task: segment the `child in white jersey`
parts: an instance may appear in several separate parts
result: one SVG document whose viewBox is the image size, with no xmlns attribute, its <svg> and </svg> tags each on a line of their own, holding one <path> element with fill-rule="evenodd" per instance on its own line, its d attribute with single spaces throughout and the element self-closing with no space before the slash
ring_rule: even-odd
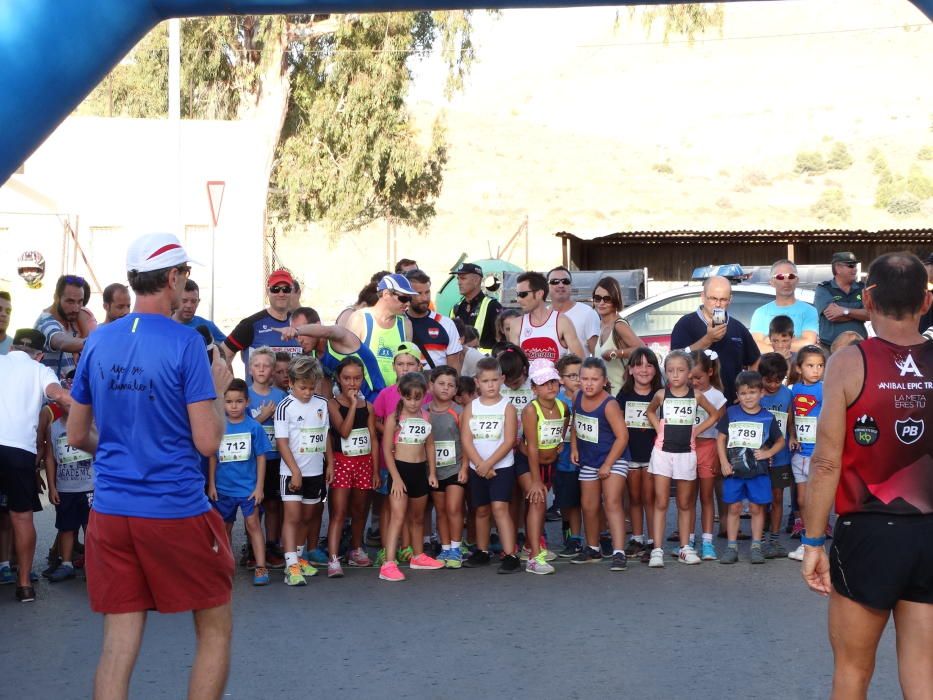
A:
<svg viewBox="0 0 933 700">
<path fill-rule="evenodd" d="M 477 550 L 463 563 L 467 568 L 489 565 L 490 510 L 496 523 L 504 555 L 499 568 L 499 573 L 514 573 L 520 570 L 520 560 L 515 554 L 516 542 L 514 524 L 509 511 L 515 479 L 513 450 L 517 433 L 517 416 L 514 406 L 500 394 L 502 376 L 498 361 L 494 358 L 484 358 L 477 363 L 476 381 L 481 395 L 465 408 L 461 421 L 461 441 L 470 463 L 470 477 L 471 507 L 475 509 Z"/>
</svg>

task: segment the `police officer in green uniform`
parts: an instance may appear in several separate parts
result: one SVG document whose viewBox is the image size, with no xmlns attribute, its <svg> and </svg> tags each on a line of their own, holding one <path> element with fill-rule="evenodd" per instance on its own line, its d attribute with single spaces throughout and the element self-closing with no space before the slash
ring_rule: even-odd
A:
<svg viewBox="0 0 933 700">
<path fill-rule="evenodd" d="M 818 284 L 814 296 L 814 305 L 819 316 L 819 341 L 828 350 L 836 338 L 845 331 L 853 331 L 865 338 L 867 334 L 865 323 L 868 319 L 868 314 L 864 308 L 862 299 L 864 284 L 857 280 L 857 270 L 858 260 L 853 252 L 838 252 L 833 254 L 831 261 L 832 265 L 833 278 Z"/>
<path fill-rule="evenodd" d="M 462 320 L 464 324 L 474 326 L 479 336 L 479 343 L 481 351 L 488 354 L 496 341 L 495 332 L 496 319 L 503 308 L 499 302 L 482 292 L 483 269 L 474 263 L 462 263 L 453 271 L 457 276 L 458 288 L 463 298 L 452 309 L 451 316 Z"/>
</svg>

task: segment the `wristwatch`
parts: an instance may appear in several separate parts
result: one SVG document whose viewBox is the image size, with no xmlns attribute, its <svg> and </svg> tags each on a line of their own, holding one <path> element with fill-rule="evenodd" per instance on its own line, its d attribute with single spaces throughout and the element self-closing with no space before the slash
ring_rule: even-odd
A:
<svg viewBox="0 0 933 700">
<path fill-rule="evenodd" d="M 616 351 L 614 350 L 609 353 L 610 361 L 617 359 L 618 355 Z"/>
<path fill-rule="evenodd" d="M 849 308 L 844 308 L 843 310 L 843 314 L 844 316 L 848 316 L 849 314 Z"/>
</svg>

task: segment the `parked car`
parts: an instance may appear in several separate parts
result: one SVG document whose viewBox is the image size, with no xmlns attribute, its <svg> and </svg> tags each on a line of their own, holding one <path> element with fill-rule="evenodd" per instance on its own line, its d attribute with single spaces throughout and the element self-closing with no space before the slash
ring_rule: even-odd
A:
<svg viewBox="0 0 933 700">
<path fill-rule="evenodd" d="M 696 311 L 700 305 L 701 285 L 691 285 L 668 290 L 625 308 L 621 313 L 622 318 L 628 321 L 634 331 L 646 345 L 656 352 L 661 360 L 670 350 L 670 337 L 675 324 L 683 315 Z M 754 310 L 774 299 L 775 291 L 770 285 L 746 283 L 732 286 L 732 301 L 728 309 L 729 314 L 749 328 Z M 798 288 L 796 296 L 798 300 L 813 303 L 813 290 Z"/>
</svg>

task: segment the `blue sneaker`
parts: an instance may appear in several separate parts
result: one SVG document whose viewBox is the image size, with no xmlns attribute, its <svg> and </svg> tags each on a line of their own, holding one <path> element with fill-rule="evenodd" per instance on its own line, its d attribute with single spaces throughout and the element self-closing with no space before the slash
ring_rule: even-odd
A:
<svg viewBox="0 0 933 700">
<path fill-rule="evenodd" d="M 48 579 L 51 582 L 59 582 L 75 578 L 76 574 L 73 566 L 62 564 L 49 574 Z"/>
<path fill-rule="evenodd" d="M 306 558 L 313 566 L 328 566 L 329 558 L 325 551 L 318 547 L 307 554 Z"/>
<path fill-rule="evenodd" d="M 446 550 L 442 549 L 435 558 L 439 561 L 443 562 L 446 566 L 446 561 L 448 560 L 452 550 L 448 549 Z"/>
<path fill-rule="evenodd" d="M 253 586 L 263 586 L 268 585 L 270 581 L 270 577 L 268 568 L 257 566 L 254 571 L 253 580 Z"/>
<path fill-rule="evenodd" d="M 7 565 L 0 569 L 0 585 L 6 585 L 14 583 L 16 581 L 16 577 L 10 566 Z"/>
<path fill-rule="evenodd" d="M 447 553 L 447 557 L 445 563 L 446 568 L 457 569 L 462 568 L 463 556 L 461 549 L 452 549 Z"/>
<path fill-rule="evenodd" d="M 701 559 L 705 561 L 714 561 L 718 559 L 718 556 L 715 549 L 714 545 L 710 542 L 703 542 L 701 549 Z"/>
</svg>

